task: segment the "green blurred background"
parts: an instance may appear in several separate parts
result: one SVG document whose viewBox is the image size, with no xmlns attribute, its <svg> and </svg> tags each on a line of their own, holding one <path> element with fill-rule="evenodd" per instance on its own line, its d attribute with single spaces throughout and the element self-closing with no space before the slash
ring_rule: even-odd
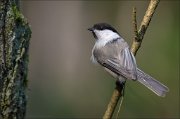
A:
<svg viewBox="0 0 180 119">
<path fill-rule="evenodd" d="M 92 26 L 93 24 L 101 22 L 107 22 L 116 28 L 124 39 L 131 45 L 133 36 L 132 19 L 132 9 L 135 5 L 137 9 L 137 20 L 139 26 L 149 3 L 148 1 L 63 1 L 44 1 L 24 0 L 21 3 L 23 13 L 31 25 L 32 33 L 32 37 L 30 47 L 29 76 L 28 75 L 29 84 L 28 95 L 27 118 L 102 118 L 115 86 L 115 80 L 98 65 L 96 66 L 90 62 L 91 50 L 95 41 L 91 33 L 87 32 L 87 28 Z M 146 33 L 141 47 L 136 57 L 139 68 L 140 68 L 160 81 L 169 87 L 170 91 L 165 98 L 158 97 L 153 93 L 142 85 L 132 81 L 127 81 L 125 96 L 120 113 L 120 118 L 179 118 L 179 46 L 180 6 L 180 1 L 161 1 L 154 15 Z"/>
</svg>

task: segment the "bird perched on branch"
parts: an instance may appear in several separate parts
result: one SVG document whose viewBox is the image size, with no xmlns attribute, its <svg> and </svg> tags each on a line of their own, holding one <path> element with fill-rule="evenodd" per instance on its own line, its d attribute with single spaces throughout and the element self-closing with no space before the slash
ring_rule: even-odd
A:
<svg viewBox="0 0 180 119">
<path fill-rule="evenodd" d="M 164 97 L 169 90 L 168 87 L 167 87 L 149 75 L 145 73 L 137 67 L 136 61 L 134 56 L 131 52 L 128 45 L 125 41 L 115 29 L 110 25 L 106 23 L 99 23 L 95 25 L 87 30 L 92 32 L 93 35 L 96 40 L 95 44 L 92 50 L 92 55 L 91 60 L 92 58 L 93 62 L 97 62 L 104 67 L 111 74 L 118 79 L 121 83 L 128 79 L 136 81 L 136 80 L 145 86 L 159 96 Z"/>
</svg>

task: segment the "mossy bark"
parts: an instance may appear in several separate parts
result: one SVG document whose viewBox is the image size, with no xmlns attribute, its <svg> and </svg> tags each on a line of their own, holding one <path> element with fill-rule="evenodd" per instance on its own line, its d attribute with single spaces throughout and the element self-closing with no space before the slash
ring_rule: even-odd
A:
<svg viewBox="0 0 180 119">
<path fill-rule="evenodd" d="M 0 3 L 0 107 L 1 117 L 5 119 L 22 119 L 25 117 L 27 98 L 26 94 L 27 84 L 28 59 L 28 55 L 29 43 L 31 35 L 31 31 L 28 23 L 24 17 L 19 10 L 18 0 L 1 0 Z"/>
</svg>

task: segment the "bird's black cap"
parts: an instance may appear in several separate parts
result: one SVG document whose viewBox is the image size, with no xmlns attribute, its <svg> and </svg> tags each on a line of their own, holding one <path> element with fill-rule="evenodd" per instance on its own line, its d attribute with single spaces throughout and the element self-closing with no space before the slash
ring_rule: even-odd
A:
<svg viewBox="0 0 180 119">
<path fill-rule="evenodd" d="M 93 27 L 88 29 L 89 31 L 98 30 L 103 30 L 107 29 L 108 30 L 112 30 L 114 32 L 118 33 L 112 26 L 106 23 L 97 23 L 96 25 L 95 23 Z"/>
</svg>

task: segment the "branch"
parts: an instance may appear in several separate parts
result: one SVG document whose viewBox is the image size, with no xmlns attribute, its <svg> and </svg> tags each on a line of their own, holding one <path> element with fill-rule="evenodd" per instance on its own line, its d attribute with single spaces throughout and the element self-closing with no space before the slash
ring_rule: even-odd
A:
<svg viewBox="0 0 180 119">
<path fill-rule="evenodd" d="M 103 119 L 108 119 L 112 118 L 113 114 L 114 111 L 119 99 L 122 95 L 122 92 L 121 92 L 123 89 L 124 84 L 120 84 L 119 82 L 116 82 L 116 88 L 114 90 L 113 94 L 109 103 L 106 111 L 103 117 Z"/>
<path fill-rule="evenodd" d="M 152 17 L 155 11 L 156 7 L 157 7 L 160 0 L 151 0 L 150 2 L 147 10 L 142 21 L 139 29 L 137 33 L 137 27 L 136 14 L 136 10 L 134 7 L 133 12 L 133 23 L 134 33 L 134 37 L 133 42 L 131 47 L 131 51 L 135 56 L 137 52 L 140 47 L 146 31 L 148 27 Z M 107 109 L 103 117 L 103 119 L 111 119 L 118 101 L 122 95 L 122 92 L 123 88 L 121 87 L 122 85 L 119 86 L 119 85 L 116 84 L 116 88 L 115 88 L 110 101 L 108 105 Z"/>
<path fill-rule="evenodd" d="M 134 33 L 134 37 L 133 41 L 138 41 L 138 35 L 137 26 L 136 13 L 136 8 L 134 6 L 133 10 L 133 14 L 132 18 L 133 22 Z"/>
<path fill-rule="evenodd" d="M 156 7 L 157 7 L 159 2 L 161 1 L 159 0 L 151 0 L 150 2 L 147 10 L 142 21 L 137 35 L 137 33 L 135 33 L 135 37 L 132 44 L 131 49 L 131 51 L 135 56 L 137 52 L 140 47 L 146 31 L 148 27 L 152 17 L 155 11 Z M 134 18 L 133 21 L 134 27 L 137 23 L 136 22 L 136 18 Z M 133 16 L 136 17 L 136 13 L 137 12 L 133 12 Z M 133 10 L 135 11 L 135 9 Z"/>
</svg>

